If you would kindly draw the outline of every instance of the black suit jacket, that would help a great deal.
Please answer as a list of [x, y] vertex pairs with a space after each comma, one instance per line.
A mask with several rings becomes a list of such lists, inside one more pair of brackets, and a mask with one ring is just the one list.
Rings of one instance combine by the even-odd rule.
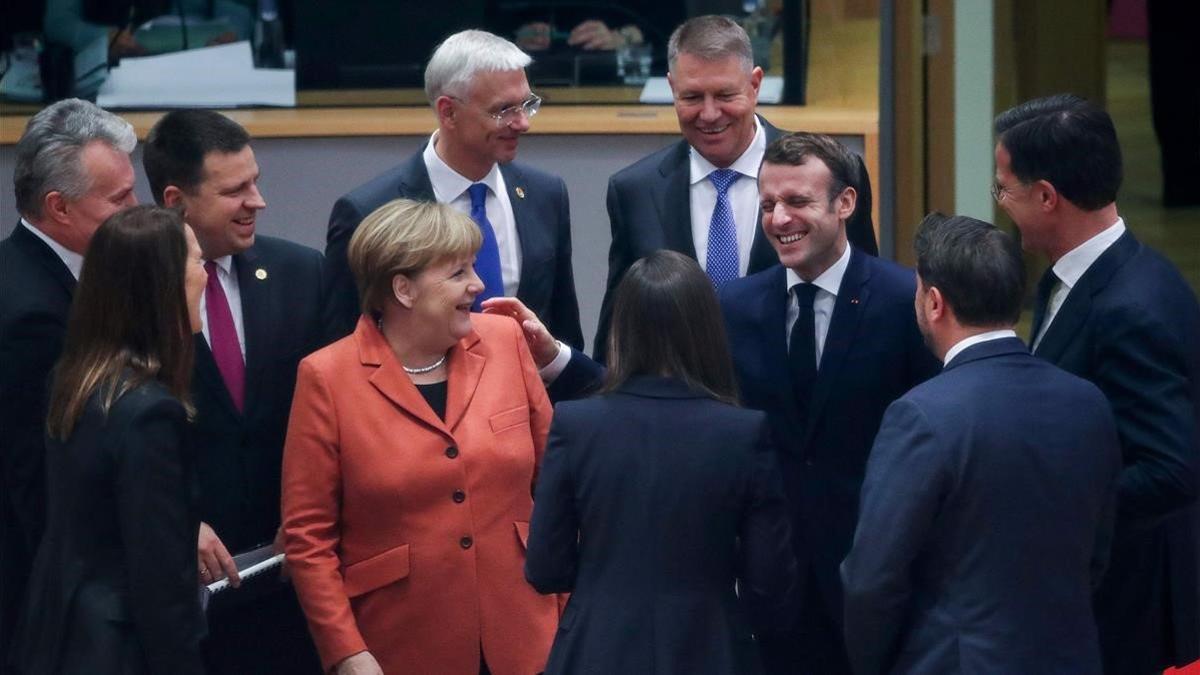
[[[838, 567], [849, 550], [856, 525], [859, 494], [870, 449], [887, 406], [917, 384], [936, 374], [940, 365], [925, 346], [914, 319], [915, 273], [893, 263], [853, 250], [837, 296], [807, 416], [799, 413], [789, 373], [785, 327], [788, 296], [785, 269], [780, 265], [726, 284], [720, 297], [744, 405], [766, 412], [779, 458], [786, 492], [792, 504], [794, 540], [802, 578], [815, 577], [816, 588], [807, 588], [802, 601], [821, 611], [832, 625], [840, 629], [843, 603]], [[771, 658], [803, 663], [804, 655], [795, 653]], [[843, 646], [829, 643], [828, 650], [841, 650]]]
[[[573, 275], [568, 194], [563, 179], [516, 162], [500, 165], [511, 203], [522, 255], [521, 274], [516, 294], [543, 322], [554, 336], [577, 349], [582, 348], [583, 342]], [[361, 221], [374, 210], [388, 201], [399, 198], [435, 201], [434, 191], [423, 159], [423, 147], [401, 164], [341, 197], [334, 205], [329, 222], [325, 255], [328, 290], [326, 309], [330, 342], [353, 331], [361, 312], [357, 288], [346, 258], [349, 241]]]
[[45, 522], [44, 425], [46, 415], [50, 371], [61, 353], [67, 317], [76, 281], [58, 255], [20, 223], [0, 245], [0, 671], [4, 665], [29, 576], [30, 567]]
[[[611, 177], [608, 186], [607, 205], [612, 236], [609, 254], [609, 271], [593, 351], [598, 360], [604, 360], [615, 289], [630, 266], [639, 259], [659, 249], [674, 250], [696, 259], [690, 208], [690, 147], [686, 140], [680, 140], [626, 167]], [[871, 215], [872, 196], [870, 179], [860, 157], [857, 207], [846, 225], [849, 242], [861, 250], [875, 256], [878, 252]], [[779, 263], [776, 254], [760, 227], [756, 227], [747, 274], [753, 274]], [[759, 116], [768, 145], [784, 133]]]
[[[526, 577], [541, 593], [571, 592], [546, 668], [546, 673], [754, 673], [760, 669], [748, 619], [764, 630], [777, 626], [787, 608], [795, 577], [787, 513], [763, 415], [717, 402], [673, 379], [636, 376], [614, 393], [558, 405], [537, 486], [526, 560]], [[749, 605], [741, 607], [733, 585], [739, 579], [740, 598]]]
[[322, 258], [320, 252], [280, 239], [259, 235], [251, 249], [234, 256], [233, 267], [237, 275], [242, 308], [246, 358], [244, 412], [237, 412], [204, 337], [198, 333], [192, 392], [196, 411], [192, 432], [199, 452], [197, 464], [202, 496], [201, 519], [210, 525], [231, 552], [240, 552], [272, 540], [280, 523], [280, 491], [282, 451], [299, 360], [319, 346], [324, 333], [320, 308], [322, 294]]
[[24, 675], [63, 673], [162, 674], [204, 673], [198, 646], [205, 630], [198, 600], [196, 542], [199, 520], [195, 509], [193, 454], [187, 440], [185, 409], [159, 382], [148, 382], [122, 395], [105, 416], [100, 407], [100, 394], [93, 394], [68, 441], [47, 444], [48, 520], [31, 579], [19, 650]]
[[1137, 241], [1128, 231], [1096, 260], [1072, 289], [1033, 353], [1097, 385], [1105, 394], [1115, 413], [1124, 459], [1118, 492], [1118, 516], [1110, 569], [1095, 599], [1106, 673], [1136, 673], [1156, 671], [1169, 664], [1183, 664], [1200, 657], [1200, 591], [1197, 570], [1197, 475], [1200, 465], [1200, 307], [1195, 296], [1169, 261]]
[[940, 375], [914, 388], [889, 407], [870, 455], [853, 547], [841, 568], [845, 584], [846, 641], [856, 673], [1101, 673], [1099, 644], [1091, 606], [1092, 589], [1099, 582], [1111, 541], [1117, 477], [1121, 463], [1115, 423], [1105, 398], [1095, 386], [1031, 356], [1018, 338], [1004, 338], [973, 345], [955, 356]]

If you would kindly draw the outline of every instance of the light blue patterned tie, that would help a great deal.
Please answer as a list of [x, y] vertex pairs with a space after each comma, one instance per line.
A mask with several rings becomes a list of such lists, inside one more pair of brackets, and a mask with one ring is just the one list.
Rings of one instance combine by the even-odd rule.
[[472, 311], [480, 311], [482, 301], [488, 298], [504, 295], [504, 290], [499, 250], [495, 232], [487, 216], [486, 210], [487, 184], [475, 183], [468, 188], [471, 204], [470, 216], [479, 225], [483, 238], [481, 246], [477, 254], [475, 265], [476, 272], [485, 285], [485, 290], [476, 299]]
[[725, 283], [738, 277], [739, 273], [739, 264], [736, 228], [728, 196], [728, 190], [741, 175], [732, 169], [718, 169], [707, 175], [717, 191], [717, 197], [710, 223], [706, 264], [706, 271], [716, 288], [720, 289]]

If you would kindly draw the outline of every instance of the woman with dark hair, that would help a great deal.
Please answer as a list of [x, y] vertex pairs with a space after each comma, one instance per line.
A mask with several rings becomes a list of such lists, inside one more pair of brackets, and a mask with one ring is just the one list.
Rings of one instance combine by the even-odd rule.
[[112, 215], [96, 231], [85, 259], [68, 322], [63, 354], [56, 368], [49, 405], [46, 465], [48, 505], [47, 525], [33, 568], [24, 620], [21, 672], [33, 675], [56, 673], [172, 674], [203, 673], [198, 645], [205, 629], [199, 603], [195, 545], [199, 523], [192, 492], [191, 461], [185, 437], [190, 407], [186, 401], [192, 364], [193, 334], [201, 329], [199, 303], [206, 280], [197, 240], [176, 211], [141, 205]]
[[542, 593], [571, 592], [546, 668], [547, 674], [584, 672], [755, 673], [761, 670], [750, 627], [768, 631], [786, 612], [796, 577], [786, 507], [770, 446], [765, 415], [738, 408], [731, 358], [713, 286], [694, 260], [675, 252], [659, 251], [632, 265], [617, 290], [610, 341], [610, 366], [601, 396], [557, 405], [536, 494], [525, 571], [527, 580]]

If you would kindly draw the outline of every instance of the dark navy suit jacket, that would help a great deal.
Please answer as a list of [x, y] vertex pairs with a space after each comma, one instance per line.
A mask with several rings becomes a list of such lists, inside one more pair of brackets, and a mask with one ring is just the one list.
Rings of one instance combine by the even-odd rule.
[[1109, 400], [1116, 418], [1124, 460], [1118, 491], [1118, 515], [1110, 570], [1096, 596], [1096, 611], [1107, 673], [1147, 673], [1200, 658], [1200, 580], [1197, 569], [1197, 474], [1200, 463], [1200, 307], [1194, 294], [1172, 265], [1158, 253], [1142, 245], [1128, 231], [1090, 266], [1068, 296], [1033, 353], [1097, 385]]
[[[555, 337], [577, 349], [583, 345], [572, 265], [570, 218], [567, 189], [562, 179], [516, 162], [499, 165], [508, 191], [521, 250], [521, 274], [516, 296], [539, 317]], [[330, 342], [353, 331], [361, 312], [356, 284], [347, 262], [346, 254], [351, 237], [361, 221], [374, 210], [388, 201], [399, 198], [435, 201], [434, 191], [422, 156], [423, 148], [401, 164], [341, 197], [334, 205], [328, 226], [325, 265], [328, 288], [325, 310]]]
[[[684, 138], [623, 169], [612, 176], [608, 184], [607, 203], [612, 238], [609, 254], [609, 270], [593, 352], [600, 361], [604, 360], [615, 289], [630, 266], [639, 259], [661, 249], [672, 250], [696, 259], [690, 208], [690, 146]], [[859, 158], [858, 198], [855, 212], [847, 222], [847, 234], [851, 244], [872, 255], [878, 254], [871, 214], [872, 196], [869, 174]], [[756, 227], [747, 273], [752, 274], [777, 264], [778, 258], [760, 227]], [[784, 133], [760, 116], [768, 145]]]
[[1018, 338], [1004, 338], [973, 345], [955, 356], [940, 375], [912, 390], [889, 407], [870, 456], [854, 546], [844, 563], [846, 641], [855, 673], [1100, 673], [1100, 653], [1090, 596], [1101, 575], [1111, 538], [1120, 455], [1115, 424], [1105, 399], [1096, 387], [1031, 356]]
[[776, 627], [785, 617], [795, 578], [787, 511], [763, 414], [719, 403], [673, 379], [636, 376], [614, 393], [558, 405], [537, 487], [525, 568], [528, 580], [542, 593], [571, 592], [547, 665], [546, 673], [754, 673], [761, 670], [750, 630]]
[[[854, 250], [843, 278], [830, 323], [806, 422], [802, 423], [790, 380], [785, 332], [788, 292], [784, 267], [778, 265], [759, 273], [728, 283], [720, 295], [744, 405], [767, 413], [793, 515], [793, 532], [802, 578], [811, 573], [818, 587], [806, 589], [802, 602], [817, 604], [835, 627], [841, 628], [842, 598], [838, 567], [849, 550], [856, 523], [859, 492], [869, 451], [887, 405], [938, 371], [939, 364], [926, 347], [916, 325], [913, 306], [915, 275], [911, 270]], [[840, 645], [829, 645], [830, 650], [841, 650]]]
[[62, 352], [67, 317], [76, 281], [57, 254], [20, 223], [0, 245], [0, 672], [4, 672], [5, 655], [11, 647], [11, 638], [28, 581], [32, 560], [45, 523], [44, 439], [51, 369]]

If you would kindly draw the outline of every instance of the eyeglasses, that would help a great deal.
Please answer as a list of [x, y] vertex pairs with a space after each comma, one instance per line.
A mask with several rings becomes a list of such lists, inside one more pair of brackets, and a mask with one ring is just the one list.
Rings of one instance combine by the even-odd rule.
[[[999, 203], [1008, 195], [1012, 193], [1013, 188], [1000, 185], [998, 182], [993, 182], [990, 187], [990, 193], [994, 200]], [[1025, 186], [1029, 184], [1021, 183], [1020, 186]]]
[[[495, 121], [498, 128], [502, 128], [511, 125], [523, 113], [527, 118], [531, 118], [538, 113], [543, 99], [535, 94], [531, 94], [528, 98], [519, 104], [508, 106], [496, 112], [483, 111]], [[465, 103], [462, 99], [451, 96], [455, 100]]]

